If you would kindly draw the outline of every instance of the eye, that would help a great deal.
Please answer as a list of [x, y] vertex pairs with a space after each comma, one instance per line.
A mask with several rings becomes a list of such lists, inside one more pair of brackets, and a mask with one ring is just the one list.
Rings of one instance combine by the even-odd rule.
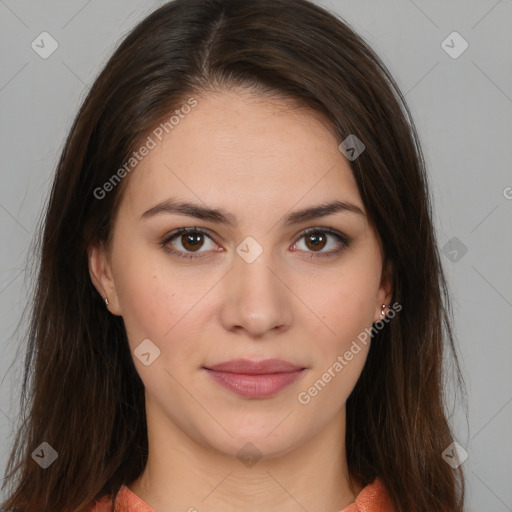
[[[299, 241], [294, 244], [292, 250], [300, 249], [308, 253], [308, 257], [317, 257], [332, 256], [338, 254], [349, 245], [349, 238], [337, 231], [330, 228], [310, 228], [301, 234]], [[326, 247], [331, 250], [323, 251]]]
[[[193, 227], [191, 228], [180, 228], [167, 235], [160, 243], [161, 247], [168, 253], [175, 255], [179, 257], [189, 259], [200, 258], [204, 256], [200, 254], [196, 255], [195, 253], [205, 253], [216, 249], [217, 245], [213, 240], [208, 231], [200, 228]], [[293, 251], [299, 250], [306, 253], [310, 258], [319, 257], [326, 257], [333, 256], [340, 253], [349, 245], [349, 241], [348, 237], [337, 231], [330, 228], [324, 228], [318, 227], [308, 229], [301, 234], [297, 242], [294, 243], [291, 249]], [[209, 241], [210, 247], [206, 242]], [[328, 250], [324, 251], [327, 246]]]
[[[213, 241], [208, 232], [200, 228], [180, 228], [166, 236], [161, 242], [161, 246], [168, 252], [176, 255], [180, 257], [192, 259], [201, 256], [195, 256], [191, 253], [200, 253], [207, 252], [210, 250], [215, 250], [216, 245]], [[206, 238], [212, 245], [208, 246], [205, 242]]]

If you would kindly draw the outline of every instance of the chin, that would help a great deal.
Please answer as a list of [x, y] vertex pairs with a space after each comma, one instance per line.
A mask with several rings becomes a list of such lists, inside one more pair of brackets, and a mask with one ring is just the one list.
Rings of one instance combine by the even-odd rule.
[[214, 449], [230, 456], [235, 456], [241, 460], [245, 457], [272, 459], [285, 455], [296, 446], [303, 444], [305, 435], [295, 431], [293, 422], [282, 421], [286, 415], [280, 414], [274, 418], [270, 416], [264, 420], [251, 419], [246, 417], [233, 423], [222, 423], [232, 437], [221, 428], [217, 437], [211, 438], [211, 430], [203, 441]]

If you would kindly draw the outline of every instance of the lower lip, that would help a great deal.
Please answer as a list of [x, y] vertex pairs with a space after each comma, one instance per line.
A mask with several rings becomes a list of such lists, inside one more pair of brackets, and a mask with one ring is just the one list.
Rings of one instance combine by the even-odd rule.
[[271, 396], [277, 393], [294, 382], [301, 376], [305, 369], [298, 370], [293, 372], [287, 372], [258, 375], [238, 374], [206, 369], [209, 375], [222, 386], [234, 392], [239, 395], [250, 398], [263, 398]]

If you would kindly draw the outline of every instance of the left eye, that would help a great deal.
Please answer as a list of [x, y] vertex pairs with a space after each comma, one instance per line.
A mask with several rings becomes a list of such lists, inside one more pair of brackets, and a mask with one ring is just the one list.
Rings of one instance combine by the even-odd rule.
[[[324, 228], [313, 228], [301, 234], [299, 241], [295, 243], [293, 247], [308, 252], [319, 253], [319, 256], [326, 256], [339, 253], [342, 250], [348, 245], [348, 239], [342, 234], [330, 229]], [[323, 251], [324, 250], [327, 246], [327, 250]]]

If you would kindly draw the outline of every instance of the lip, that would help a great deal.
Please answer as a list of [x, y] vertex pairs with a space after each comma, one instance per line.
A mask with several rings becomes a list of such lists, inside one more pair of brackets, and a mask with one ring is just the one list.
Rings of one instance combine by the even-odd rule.
[[249, 398], [265, 398], [274, 395], [297, 380], [307, 369], [279, 359], [269, 359], [261, 361], [253, 361], [245, 359], [238, 359], [224, 362], [210, 367], [203, 367], [213, 380], [225, 388], [241, 396]]
[[240, 374], [259, 375], [277, 373], [286, 373], [304, 369], [305, 368], [280, 359], [268, 359], [260, 361], [254, 361], [247, 359], [233, 359], [235, 360], [226, 361], [206, 368], [210, 370]]

